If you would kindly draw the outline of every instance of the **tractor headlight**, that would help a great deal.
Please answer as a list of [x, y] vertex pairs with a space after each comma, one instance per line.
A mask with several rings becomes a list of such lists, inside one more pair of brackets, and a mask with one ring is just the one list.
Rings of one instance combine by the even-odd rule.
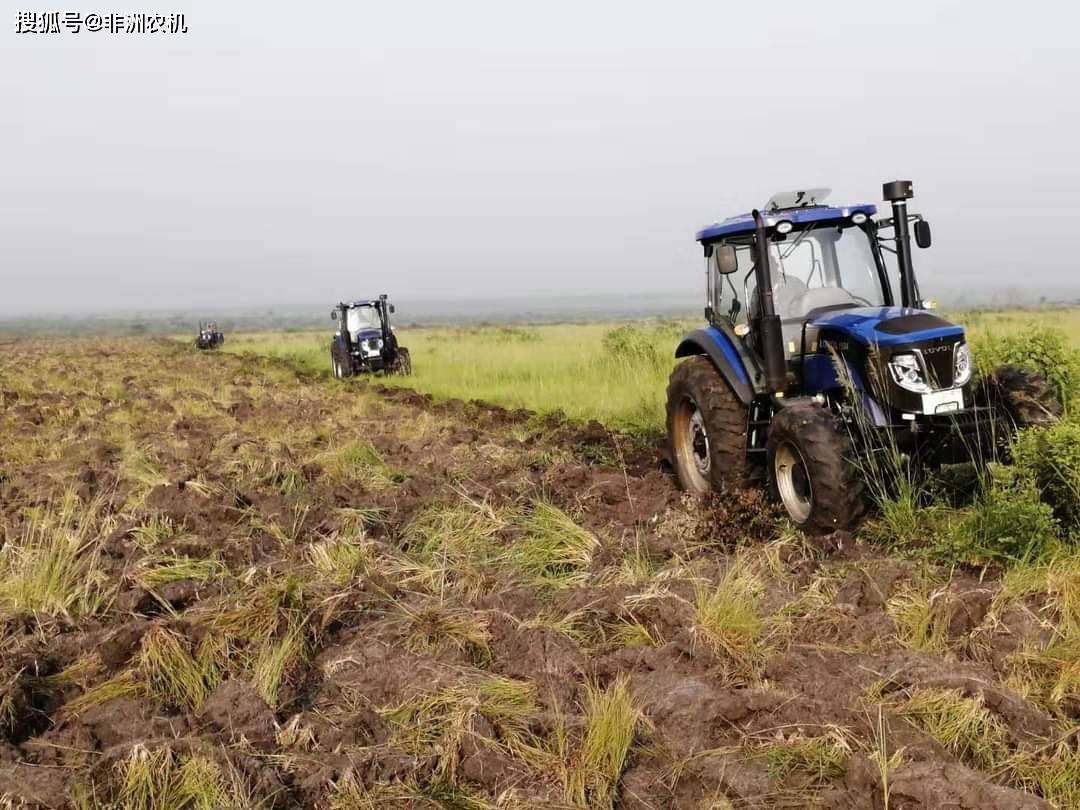
[[954, 353], [954, 369], [953, 382], [954, 386], [961, 386], [967, 383], [971, 378], [973, 369], [970, 349], [966, 343], [959, 343], [956, 347]]
[[901, 354], [893, 357], [889, 364], [889, 369], [895, 383], [906, 390], [916, 393], [927, 393], [931, 390], [926, 380], [919, 362], [916, 356], [912, 354]]

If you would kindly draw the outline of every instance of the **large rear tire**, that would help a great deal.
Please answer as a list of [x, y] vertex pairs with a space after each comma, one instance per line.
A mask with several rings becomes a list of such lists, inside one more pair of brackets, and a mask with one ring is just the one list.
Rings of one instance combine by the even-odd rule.
[[1042, 374], [1018, 365], [1004, 365], [995, 370], [985, 383], [991, 404], [1003, 411], [1015, 429], [1022, 429], [1030, 427], [1046, 427], [1054, 424], [1062, 417], [1063, 407], [1056, 390]]
[[747, 409], [738, 399], [711, 361], [706, 356], [693, 356], [681, 363], [672, 374], [667, 391], [667, 429], [673, 464], [680, 488], [699, 495], [728, 486], [744, 487], [750, 483], [752, 470], [746, 452]]
[[853, 461], [853, 443], [846, 429], [832, 413], [824, 407], [810, 403], [798, 403], [780, 409], [772, 420], [767, 443], [767, 456], [771, 495], [780, 501], [792, 521], [803, 530], [831, 531], [853, 527], [866, 513], [865, 480]]

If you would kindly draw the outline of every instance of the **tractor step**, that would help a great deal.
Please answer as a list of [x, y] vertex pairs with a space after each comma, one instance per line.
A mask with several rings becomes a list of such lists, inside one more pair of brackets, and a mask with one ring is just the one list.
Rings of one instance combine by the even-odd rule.
[[747, 416], [747, 456], [755, 456], [765, 452], [769, 425], [771, 424], [772, 406], [770, 402], [761, 400], [754, 400], [749, 406]]

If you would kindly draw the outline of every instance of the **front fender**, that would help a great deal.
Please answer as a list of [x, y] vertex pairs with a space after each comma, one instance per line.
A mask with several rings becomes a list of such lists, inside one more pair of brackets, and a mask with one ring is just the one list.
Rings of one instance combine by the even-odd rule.
[[675, 357], [680, 358], [699, 355], [707, 355], [723, 378], [742, 403], [748, 405], [754, 396], [754, 391], [750, 376], [738, 350], [728, 335], [714, 326], [701, 330], [696, 330], [685, 337], [676, 349]]

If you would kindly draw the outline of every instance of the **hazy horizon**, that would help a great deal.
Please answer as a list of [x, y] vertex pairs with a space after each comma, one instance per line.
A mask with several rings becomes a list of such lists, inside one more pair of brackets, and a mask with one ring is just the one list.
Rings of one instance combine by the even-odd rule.
[[1080, 116], [1078, 94], [1067, 90], [1080, 75], [1080, 52], [1072, 41], [1080, 10], [1065, 2], [1039, 3], [1039, 13], [1015, 4], [911, 2], [901, 11], [844, 0], [827, 7], [781, 1], [755, 7], [707, 3], [555, 2], [529, 7], [478, 0], [451, 5], [424, 2], [377, 6], [178, 2], [168, 10], [187, 14], [187, 35], [14, 34], [15, 4], [3, 0], [7, 29], [0, 32], [0, 314], [271, 307], [387, 292], [399, 300], [461, 300], [562, 295], [701, 294], [703, 276], [695, 229], [759, 204], [778, 190], [819, 185], [833, 187], [833, 202], [878, 201], [883, 180], [913, 179], [916, 205], [934, 224], [935, 246], [916, 255], [923, 289], [1054, 290], [1080, 294], [1072, 235], [1080, 208], [1073, 191], [1080, 179], [1073, 143]]

